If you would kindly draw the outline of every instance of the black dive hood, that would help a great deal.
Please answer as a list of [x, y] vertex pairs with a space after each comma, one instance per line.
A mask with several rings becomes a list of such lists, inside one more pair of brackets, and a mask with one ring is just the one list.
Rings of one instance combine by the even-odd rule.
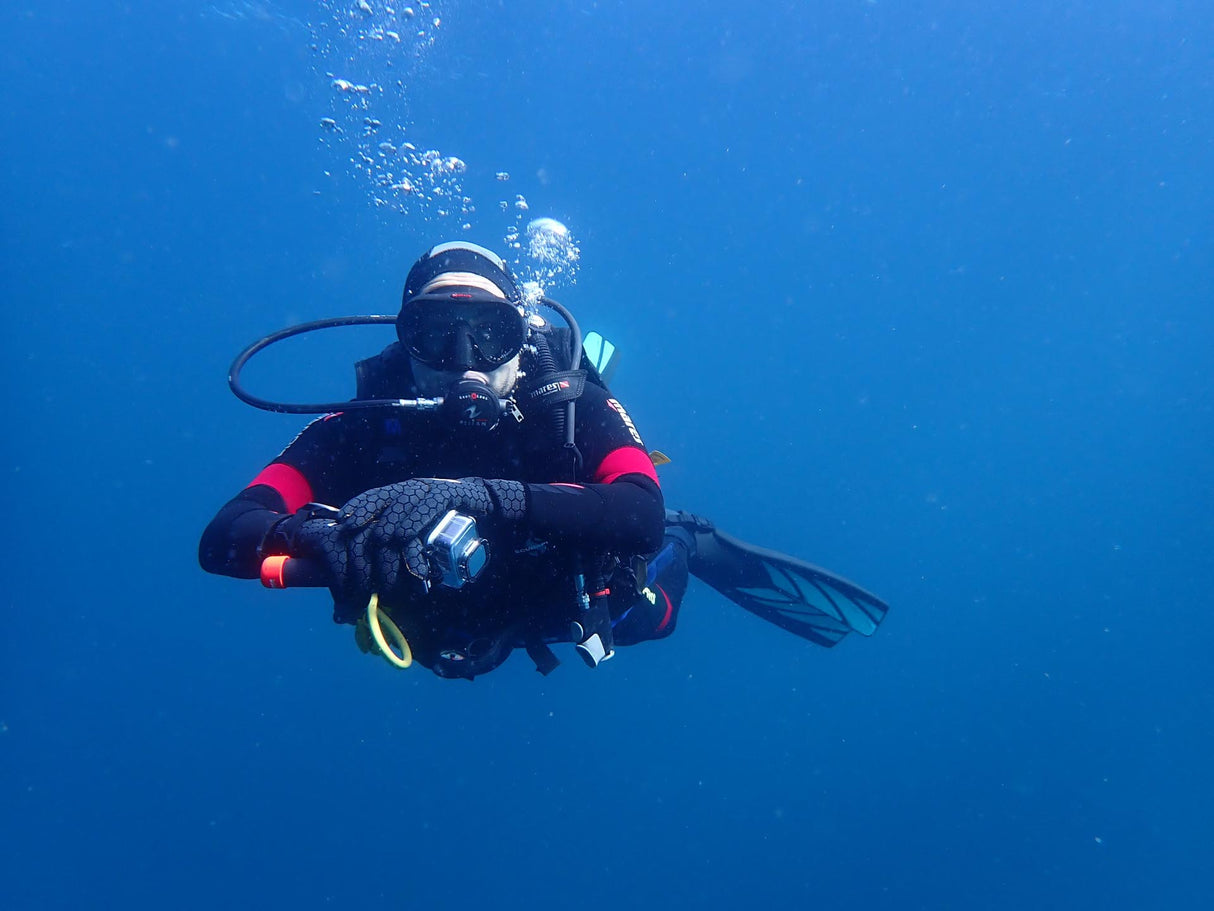
[[[562, 304], [542, 296], [537, 303], [556, 312], [568, 324], [568, 351], [553, 350], [558, 335], [551, 329], [530, 328], [526, 351], [530, 360], [527, 388], [522, 392], [525, 413], [528, 406], [545, 410], [561, 407], [564, 413], [559, 423], [564, 445], [572, 447], [574, 403], [585, 383], [585, 371], [581, 370], [582, 354], [582, 333], [576, 320]], [[250, 344], [239, 353], [230, 367], [228, 381], [232, 392], [242, 401], [256, 408], [277, 413], [296, 414], [324, 414], [355, 409], [393, 407], [418, 411], [437, 411], [444, 407], [445, 398], [356, 398], [349, 400], [313, 403], [279, 402], [259, 397], [247, 391], [240, 382], [240, 373], [251, 358], [265, 348], [289, 338], [311, 332], [339, 327], [365, 325], [396, 325], [396, 315], [356, 315], [305, 322], [270, 334]], [[502, 410], [516, 407], [512, 398], [501, 405]]]

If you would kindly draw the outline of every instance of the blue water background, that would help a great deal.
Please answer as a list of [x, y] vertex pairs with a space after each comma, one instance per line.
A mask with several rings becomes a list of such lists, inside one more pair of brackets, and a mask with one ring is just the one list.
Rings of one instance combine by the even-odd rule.
[[[319, 135], [331, 88], [314, 70], [305, 29], [315, 4], [17, 3], [1, 11], [4, 375], [5, 621], [0, 662], [0, 900], [2, 908], [437, 907], [1008, 909], [1205, 908], [1214, 890], [1211, 583], [1214, 311], [1214, 18], [1201, 0], [995, 3], [446, 2], [437, 46], [408, 93], [415, 134], [466, 160], [481, 193], [473, 230], [377, 210]], [[212, 513], [290, 440], [302, 421], [244, 408], [224, 388], [227, 361], [249, 339], [298, 319], [394, 309], [407, 265], [429, 244], [455, 234], [494, 245], [502, 238], [491, 174], [505, 167], [536, 213], [566, 220], [582, 242], [582, 274], [560, 297], [625, 351], [616, 385], [647, 441], [675, 459], [661, 474], [669, 502], [856, 579], [894, 605], [878, 635], [824, 651], [772, 628], [694, 583], [673, 639], [628, 650], [593, 674], [571, 658], [546, 680], [521, 655], [473, 685], [396, 671], [357, 652], [320, 593], [274, 593], [198, 571], [195, 542]], [[307, 367], [348, 394], [351, 345], [337, 338]]]

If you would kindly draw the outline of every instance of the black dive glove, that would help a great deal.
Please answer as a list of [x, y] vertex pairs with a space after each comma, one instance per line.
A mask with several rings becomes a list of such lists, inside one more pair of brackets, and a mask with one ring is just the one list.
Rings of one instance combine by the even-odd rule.
[[335, 598], [342, 600], [365, 599], [372, 593], [389, 594], [404, 592], [413, 579], [429, 583], [436, 575], [424, 542], [425, 536], [450, 509], [478, 519], [492, 519], [482, 531], [502, 532], [526, 516], [526, 485], [515, 481], [467, 478], [459, 480], [414, 479], [366, 491], [331, 513], [308, 506], [274, 526], [262, 547], [325, 566]]

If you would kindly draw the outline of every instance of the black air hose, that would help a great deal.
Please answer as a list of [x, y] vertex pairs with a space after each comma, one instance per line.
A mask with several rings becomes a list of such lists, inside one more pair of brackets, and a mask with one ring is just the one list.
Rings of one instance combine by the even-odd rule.
[[[548, 338], [542, 333], [535, 333], [534, 341], [536, 352], [536, 358], [539, 370], [539, 379], [557, 372], [558, 368], [552, 353]], [[551, 424], [557, 440], [562, 444], [565, 442], [566, 418], [566, 410], [562, 405], [548, 409]]]

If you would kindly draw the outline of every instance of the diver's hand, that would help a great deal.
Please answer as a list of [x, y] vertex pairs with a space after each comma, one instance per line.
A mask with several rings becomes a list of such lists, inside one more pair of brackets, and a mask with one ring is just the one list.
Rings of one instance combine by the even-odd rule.
[[442, 516], [453, 509], [478, 519], [489, 519], [488, 531], [503, 531], [526, 516], [526, 487], [521, 482], [472, 478], [450, 480], [425, 478], [406, 481], [366, 491], [343, 505], [338, 521], [332, 527], [305, 522], [299, 533], [301, 556], [324, 559], [335, 579], [334, 590], [344, 597], [369, 596], [373, 591], [385, 595], [406, 591], [414, 579], [428, 583], [435, 575], [423, 540]]
[[415, 479], [369, 490], [353, 498], [340, 509], [310, 504], [274, 524], [261, 545], [261, 557], [282, 553], [321, 568], [336, 601], [344, 603], [364, 602], [373, 592], [383, 595], [406, 594], [417, 579], [428, 583], [435, 574], [423, 539], [451, 508], [481, 520], [489, 519], [482, 531], [503, 532], [526, 516], [526, 489], [522, 482], [468, 478], [460, 480]]
[[[354, 579], [347, 579], [349, 563], [341, 542], [340, 527], [341, 511], [333, 507], [310, 502], [293, 514], [286, 515], [276, 521], [265, 535], [259, 547], [259, 558], [264, 561], [274, 556], [287, 556], [308, 568], [306, 585], [322, 585], [332, 588], [335, 594], [342, 589], [353, 588]], [[281, 578], [276, 585], [267, 582], [263, 573], [263, 583], [275, 587], [285, 587]]]

